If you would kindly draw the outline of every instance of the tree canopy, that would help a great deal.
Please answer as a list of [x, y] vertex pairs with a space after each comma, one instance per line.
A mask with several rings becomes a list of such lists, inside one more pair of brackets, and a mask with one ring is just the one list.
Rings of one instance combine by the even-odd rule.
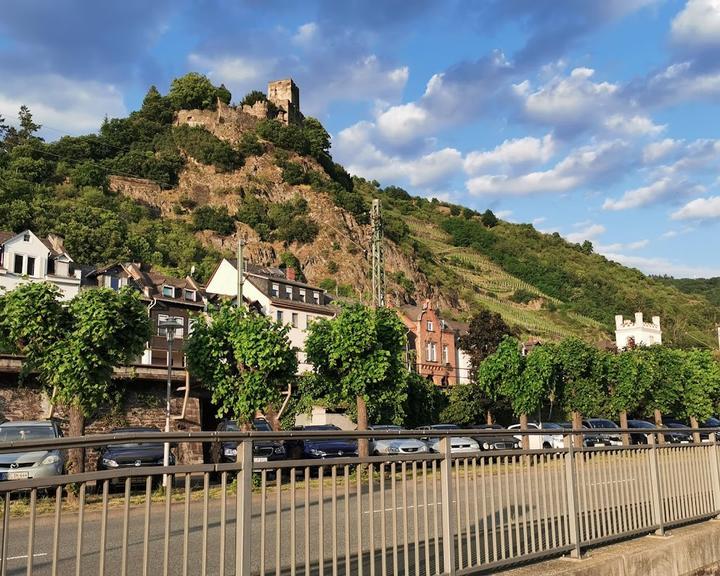
[[513, 331], [505, 322], [500, 315], [483, 308], [473, 316], [470, 322], [468, 332], [459, 337], [459, 347], [470, 356], [471, 363], [474, 371], [478, 370], [483, 360], [495, 352], [500, 344], [506, 336], [513, 335]]

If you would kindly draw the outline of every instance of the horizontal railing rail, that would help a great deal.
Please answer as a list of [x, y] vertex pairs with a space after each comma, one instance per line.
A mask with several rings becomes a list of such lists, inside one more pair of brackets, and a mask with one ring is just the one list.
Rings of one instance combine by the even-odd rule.
[[[235, 432], [126, 433], [0, 443], [0, 576], [15, 574], [214, 574], [307, 576], [317, 574], [408, 575], [489, 573], [511, 565], [563, 554], [579, 556], [590, 547], [644, 534], [663, 534], [672, 527], [720, 515], [720, 456], [716, 429], [690, 427], [633, 429], [503, 429]], [[202, 462], [162, 466], [162, 444], [169, 443], [174, 451], [186, 445], [205, 455]], [[636, 445], [586, 446], [571, 439], [625, 434], [644, 437], [647, 443]], [[84, 473], [58, 474], [71, 449], [85, 449], [89, 467]], [[562, 446], [522, 450], [518, 437], [562, 436]], [[664, 435], [682, 434], [701, 442], [661, 443]], [[368, 441], [369, 456], [357, 456], [360, 441]]]

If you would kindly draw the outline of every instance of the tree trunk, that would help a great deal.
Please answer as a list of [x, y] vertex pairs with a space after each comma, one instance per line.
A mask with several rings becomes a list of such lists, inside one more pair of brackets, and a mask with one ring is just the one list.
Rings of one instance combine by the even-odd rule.
[[[695, 417], [691, 417], [690, 420], [690, 424], [692, 429], [696, 430], [699, 428], [699, 424], [697, 418]], [[696, 443], [700, 443], [701, 441], [700, 435], [699, 432], [693, 432], [693, 442]]]
[[[572, 426], [574, 431], [582, 430], [582, 414], [578, 411], [572, 411]], [[573, 434], [573, 438], [572, 440], [574, 448], [582, 448], [583, 444], [583, 433]]]
[[486, 412], [486, 424], [488, 425], [492, 425], [494, 422], [492, 411], [488, 409]]
[[[659, 409], [654, 409], [654, 420], [656, 428], [662, 428], [663, 426], [662, 415]], [[657, 442], [660, 444], [665, 444], [665, 439], [664, 434], [660, 433], [657, 436]]]
[[[364, 431], [368, 429], [368, 425], [367, 406], [364, 398], [359, 394], [356, 399], [357, 403], [357, 427], [358, 431]], [[358, 454], [361, 458], [369, 455], [368, 443], [367, 439], [363, 438], [358, 441]]]
[[280, 422], [277, 416], [277, 413], [274, 407], [268, 406], [265, 411], [264, 414], [265, 417], [272, 430], [277, 431], [281, 430]]
[[[69, 406], [69, 436], [74, 437], [84, 436], [85, 419], [84, 415], [78, 407], [74, 406]], [[68, 450], [68, 471], [70, 474], [81, 473], [85, 472], [85, 452], [84, 448], [73, 448]]]
[[[628, 425], [627, 410], [621, 410], [619, 415], [620, 421], [620, 427], [624, 429], [628, 429]], [[623, 445], [627, 446], [630, 445], [630, 435], [627, 433], [623, 433], [622, 436]]]
[[[528, 418], [527, 414], [521, 414], [519, 419], [520, 429], [521, 433], [527, 431], [528, 427]], [[528, 450], [530, 447], [530, 437], [525, 434], [521, 434], [522, 450]]]

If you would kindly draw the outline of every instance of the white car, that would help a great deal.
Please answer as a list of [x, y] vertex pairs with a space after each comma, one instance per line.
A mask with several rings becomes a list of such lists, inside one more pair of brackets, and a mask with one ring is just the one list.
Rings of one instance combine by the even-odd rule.
[[[429, 451], [427, 444], [418, 439], [397, 437], [399, 438], [384, 438], [372, 439], [370, 443], [370, 453], [374, 455], [416, 454], [419, 453], [425, 453]], [[393, 425], [374, 425], [369, 427], [370, 430], [385, 431], [402, 432], [403, 429], [399, 426]]]
[[[470, 437], [458, 436], [453, 436], [451, 439], [451, 454], [478, 452], [480, 448], [479, 444]], [[436, 430], [449, 431], [461, 429], [457, 425], [451, 424], [436, 424], [438, 425], [426, 426], [417, 429], [430, 432]], [[430, 451], [436, 453], [440, 452], [440, 444], [441, 438], [428, 436], [425, 441]]]
[[[539, 423], [530, 422], [527, 429], [540, 430], [547, 430], [548, 434], [538, 435], [529, 435], [529, 449], [533, 450], [540, 449], [560, 449], [564, 447], [563, 433], [562, 435], [563, 428], [560, 424], [552, 423]], [[520, 430], [520, 424], [513, 424], [508, 427], [509, 430]], [[514, 436], [517, 440], [522, 440], [522, 435], [518, 434]]]

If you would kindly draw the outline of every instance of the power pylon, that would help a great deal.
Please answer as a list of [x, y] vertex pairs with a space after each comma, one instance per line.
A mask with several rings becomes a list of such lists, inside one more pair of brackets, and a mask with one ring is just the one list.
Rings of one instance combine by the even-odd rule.
[[383, 238], [383, 229], [380, 199], [374, 199], [372, 205], [371, 218], [371, 222], [373, 230], [372, 249], [372, 276], [373, 304], [377, 307], [385, 307], [385, 272], [384, 261]]

